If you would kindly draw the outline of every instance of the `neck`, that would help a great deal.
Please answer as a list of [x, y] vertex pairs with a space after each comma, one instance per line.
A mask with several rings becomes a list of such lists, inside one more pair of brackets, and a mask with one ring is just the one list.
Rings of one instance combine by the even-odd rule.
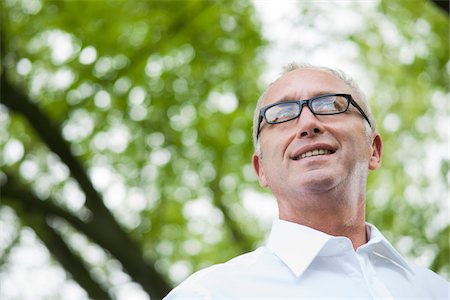
[[333, 236], [345, 236], [351, 240], [355, 250], [360, 246], [367, 242], [365, 223], [365, 201], [337, 201], [333, 202], [320, 199], [313, 199], [309, 198], [308, 201], [311, 205], [299, 207], [292, 206], [286, 207], [286, 203], [290, 204], [295, 203], [305, 203], [304, 201], [288, 202], [284, 202], [278, 201], [279, 205], [279, 219], [307, 226]]

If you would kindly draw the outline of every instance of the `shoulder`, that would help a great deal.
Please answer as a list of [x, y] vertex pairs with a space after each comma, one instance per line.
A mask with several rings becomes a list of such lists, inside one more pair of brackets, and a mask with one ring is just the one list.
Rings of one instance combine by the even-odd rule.
[[450, 286], [449, 282], [445, 278], [426, 268], [415, 264], [410, 262], [410, 266], [414, 273], [414, 277], [415, 285], [420, 285], [423, 289], [428, 291], [429, 293], [433, 295], [433, 299], [448, 299], [449, 296]]
[[411, 262], [409, 265], [414, 272], [415, 276], [419, 278], [425, 282], [435, 282], [439, 284], [448, 284], [448, 282], [445, 278], [441, 276], [429, 269]]
[[174, 289], [166, 296], [165, 300], [184, 299], [210, 299], [216, 295], [226, 296], [227, 294], [232, 292], [234, 286], [237, 288], [242, 284], [242, 280], [248, 280], [255, 277], [263, 270], [267, 271], [267, 267], [274, 263], [274, 257], [266, 247], [260, 247], [254, 251], [236, 257], [224, 263], [211, 266], [201, 270], [191, 275], [178, 286]]

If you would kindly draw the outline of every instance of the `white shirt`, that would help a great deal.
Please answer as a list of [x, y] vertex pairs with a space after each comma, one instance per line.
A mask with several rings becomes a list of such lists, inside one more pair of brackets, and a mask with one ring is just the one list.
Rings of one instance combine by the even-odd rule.
[[426, 268], [407, 263], [401, 256], [373, 225], [367, 224], [369, 241], [354, 251], [351, 241], [345, 237], [334, 237], [308, 227], [278, 219], [274, 223], [266, 246], [261, 247], [252, 252], [237, 257], [225, 263], [212, 266], [195, 273], [188, 278], [166, 296], [165, 300], [188, 299], [354, 299], [381, 299], [385, 300], [396, 299], [420, 300], [431, 299], [448, 300], [450, 284], [444, 279]]

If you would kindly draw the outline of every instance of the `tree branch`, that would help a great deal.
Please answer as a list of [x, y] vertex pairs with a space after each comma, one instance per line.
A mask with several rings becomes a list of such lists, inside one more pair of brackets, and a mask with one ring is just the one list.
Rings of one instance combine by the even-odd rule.
[[[92, 241], [108, 251], [114, 256], [114, 253], [118, 252], [117, 246], [111, 246], [111, 242], [106, 236], [104, 230], [92, 222], [85, 223], [70, 212], [54, 204], [54, 200], [50, 198], [41, 200], [32, 192], [16, 180], [13, 175], [7, 173], [7, 181], [1, 186], [2, 194], [2, 203], [11, 207], [17, 212], [25, 210], [40, 215], [44, 215], [47, 217], [55, 217], [62, 218], [76, 229], [82, 233]], [[150, 264], [142, 267], [143, 272], [137, 275], [141, 278], [145, 278], [147, 285], [151, 285], [152, 291], [152, 296], [156, 294], [161, 298], [167, 294], [170, 289], [165, 281], [161, 282], [162, 278]], [[132, 266], [143, 259], [142, 256], [135, 259], [134, 257], [124, 258], [118, 258], [116, 257], [122, 264], [124, 268]], [[135, 251], [129, 248], [130, 244], [123, 244], [118, 247], [124, 251], [131, 250], [127, 253], [131, 256], [136, 255]], [[129, 273], [133, 279], [137, 281], [135, 277], [139, 270], [134, 269]], [[119, 242], [113, 241], [114, 245]]]
[[448, 14], [450, 13], [450, 2], [447, 0], [431, 0], [436, 6]]
[[66, 271], [70, 273], [75, 281], [87, 292], [90, 298], [95, 299], [111, 299], [110, 295], [103, 288], [91, 275], [84, 261], [76, 254], [72, 251], [62, 238], [52, 227], [47, 224], [46, 220], [48, 216], [46, 212], [41, 210], [36, 210], [29, 206], [25, 206], [20, 210], [16, 208], [16, 213], [20, 218], [22, 223], [32, 228], [39, 238], [45, 245], [52, 255], [56, 258]]
[[65, 220], [77, 229], [83, 232], [88, 231], [89, 226], [70, 213], [55, 205], [51, 199], [40, 200], [30, 191], [16, 181], [11, 175], [7, 175], [7, 181], [2, 183], [2, 204], [7, 205], [15, 210], [22, 223], [32, 228], [40, 239], [51, 253], [60, 263], [66, 271], [70, 273], [75, 281], [87, 292], [92, 299], [110, 299], [109, 295], [95, 279], [91, 275], [83, 260], [71, 250], [62, 238], [46, 221], [49, 217], [59, 217]]
[[[167, 294], [170, 289], [170, 286], [161, 273], [156, 270], [153, 265], [148, 264], [145, 260], [141, 248], [123, 229], [118, 223], [114, 217], [104, 204], [102, 198], [93, 186], [85, 170], [80, 163], [71, 152], [68, 144], [62, 137], [59, 127], [51, 123], [47, 115], [23, 93], [12, 85], [3, 74], [1, 79], [2, 103], [14, 112], [22, 114], [28, 121], [32, 127], [52, 151], [57, 154], [68, 167], [72, 175], [78, 182], [86, 197], [86, 206], [93, 212], [93, 217], [90, 223], [94, 230], [98, 232], [96, 241], [120, 261], [127, 273], [147, 291], [152, 297], [161, 298]], [[88, 235], [87, 231], [82, 232]]]
[[[217, 175], [215, 179], [211, 182], [210, 187], [214, 194], [213, 199], [214, 204], [223, 214], [225, 223], [230, 233], [233, 240], [239, 245], [240, 249], [244, 252], [248, 252], [253, 250], [253, 246], [251, 242], [247, 236], [242, 232], [242, 230], [235, 220], [232, 217], [229, 209], [223, 202], [221, 198], [221, 194], [220, 190], [219, 183], [221, 176], [220, 176], [222, 172], [221, 168], [216, 169]], [[223, 161], [219, 161], [217, 165], [222, 166]], [[218, 155], [219, 157], [223, 157], [222, 155]]]
[[83, 233], [97, 243], [99, 243], [96, 232], [92, 229], [92, 225], [84, 222], [70, 212], [54, 204], [55, 203], [53, 199], [49, 198], [41, 200], [27, 187], [19, 183], [15, 177], [11, 173], [6, 173], [7, 179], [6, 181], [2, 182], [1, 188], [2, 196], [2, 204], [8, 205], [17, 211], [25, 208], [31, 210], [41, 212], [39, 213], [61, 218], [65, 220], [77, 230]]

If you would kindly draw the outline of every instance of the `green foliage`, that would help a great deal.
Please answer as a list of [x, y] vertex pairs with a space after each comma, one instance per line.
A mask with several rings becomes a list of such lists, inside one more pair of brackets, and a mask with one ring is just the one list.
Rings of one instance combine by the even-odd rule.
[[[431, 264], [434, 270], [448, 276], [450, 272], [449, 266], [448, 203], [448, 138], [449, 94], [448, 77], [449, 55], [449, 18], [446, 14], [427, 1], [381, 1], [378, 14], [373, 14], [373, 19], [366, 20], [371, 30], [355, 34], [353, 40], [359, 45], [364, 63], [371, 74], [378, 74], [373, 80], [374, 91], [371, 101], [374, 112], [377, 118], [384, 143], [383, 167], [372, 176], [369, 185], [371, 192], [368, 203], [368, 219], [382, 228], [402, 250]], [[372, 42], [367, 44], [368, 36]]]
[[[51, 137], [61, 133], [114, 217], [143, 250], [143, 257], [172, 285], [199, 268], [223, 261], [255, 247], [263, 238], [263, 225], [244, 208], [243, 195], [249, 190], [258, 189], [251, 169], [251, 121], [255, 102], [259, 95], [258, 80], [264, 68], [261, 50], [265, 44], [252, 6], [246, 1], [46, 1], [4, 0], [2, 4], [2, 90], [7, 77], [9, 90], [14, 86], [32, 104], [40, 108], [57, 129], [48, 133]], [[322, 13], [331, 9], [329, 3], [303, 2], [299, 3], [302, 23], [318, 29], [316, 33], [330, 38], [327, 43], [351, 43], [359, 50], [354, 62], [363, 65], [373, 89], [370, 100], [384, 143], [383, 167], [371, 175], [368, 188], [367, 219], [381, 228], [403, 253], [422, 259], [436, 271], [448, 276], [449, 226], [445, 194], [448, 187], [449, 162], [447, 157], [448, 112], [449, 21], [447, 16], [425, 1], [381, 1], [364, 19], [364, 26], [350, 34], [335, 34], [332, 28], [320, 26]], [[20, 201], [6, 200], [0, 210], [1, 217], [11, 216], [11, 207], [21, 222], [16, 222], [6, 245], [0, 245], [2, 269], [6, 269], [9, 254], [20, 239], [21, 226], [30, 226], [44, 237], [46, 230], [53, 239], [41, 238], [52, 254], [60, 235], [71, 248], [59, 257], [73, 256], [73, 263], [85, 263], [95, 281], [113, 297], [117, 296], [110, 269], [121, 270], [127, 264], [123, 259], [118, 265], [111, 250], [125, 245], [112, 245], [110, 250], [99, 250], [90, 234], [96, 230], [117, 243], [121, 230], [106, 226], [92, 227], [92, 219], [106, 217], [88, 205], [92, 199], [85, 192], [85, 183], [75, 180], [73, 165], [51, 151], [49, 145], [43, 142], [39, 124], [29, 123], [22, 113], [14, 113], [7, 104], [0, 107], [0, 143], [3, 151], [1, 181], [11, 183], [13, 177], [20, 180], [20, 190], [7, 195]], [[87, 254], [95, 248], [107, 258], [92, 262]], [[36, 196], [33, 203], [18, 196], [23, 191]], [[351, 8], [358, 10], [362, 4], [356, 3]]]
[[[241, 226], [232, 211], [233, 206], [240, 205], [240, 192], [249, 185], [253, 185], [253, 179], [244, 177], [241, 167], [250, 163], [252, 106], [258, 94], [257, 82], [263, 66], [259, 53], [263, 43], [252, 7], [246, 1], [229, 1], [225, 3], [209, 1], [60, 1], [29, 2], [11, 0], [4, 3], [3, 44], [5, 48], [3, 71], [8, 80], [18, 87], [59, 127], [73, 154], [82, 162], [95, 186], [116, 218], [143, 247], [145, 256], [164, 274], [176, 282], [189, 272], [205, 265], [223, 261], [251, 248], [262, 237], [259, 230], [246, 224]], [[56, 204], [87, 221], [96, 211], [86, 209], [86, 197], [70, 176], [72, 167], [49, 152], [35, 132], [36, 127], [2, 107], [2, 126], [8, 130], [0, 136], [2, 147], [16, 153], [17, 148], [23, 148], [23, 154], [4, 158], [2, 169], [9, 174], [17, 174], [42, 200], [51, 197]], [[70, 238], [72, 230], [57, 228], [66, 239]], [[182, 261], [183, 272], [168, 269]]]

